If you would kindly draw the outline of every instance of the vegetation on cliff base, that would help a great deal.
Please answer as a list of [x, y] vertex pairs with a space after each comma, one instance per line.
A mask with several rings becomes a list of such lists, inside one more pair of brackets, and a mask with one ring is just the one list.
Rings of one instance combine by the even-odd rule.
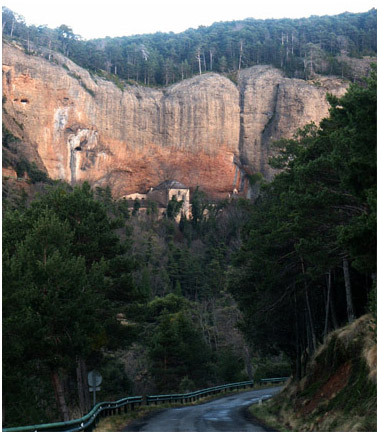
[[[80, 373], [85, 359], [89, 363], [100, 356], [99, 348], [118, 348], [120, 341], [127, 342], [132, 334], [130, 330], [118, 324], [112, 298], [122, 283], [122, 297], [135, 298], [131, 274], [134, 263], [125, 255], [128, 249], [128, 242], [121, 242], [114, 232], [117, 222], [108, 218], [104, 206], [99, 202], [95, 201], [88, 185], [84, 184], [70, 192], [67, 188], [57, 187], [27, 207], [5, 210], [3, 217], [3, 338], [7, 343], [3, 350], [3, 401], [7, 420], [34, 423], [45, 420], [46, 410], [51, 418], [55, 411], [51, 401], [54, 391], [61, 418], [68, 421], [69, 413], [67, 401], [71, 398], [64, 394], [65, 380], [76, 368]], [[89, 397], [81, 375], [77, 377], [77, 388], [80, 408], [83, 412], [88, 406]], [[54, 387], [49, 388], [50, 379]]]
[[123, 201], [114, 201], [109, 187], [92, 190], [87, 183], [74, 187], [62, 184], [44, 187], [39, 183], [39, 194], [32, 199], [28, 198], [19, 206], [13, 201], [5, 200], [3, 218], [3, 338], [7, 343], [3, 351], [3, 406], [6, 427], [63, 420], [85, 414], [90, 408], [91, 402], [86, 384], [86, 373], [95, 367], [103, 374], [102, 390], [97, 393], [98, 400], [113, 400], [133, 394], [182, 392], [219, 384], [247, 379], [246, 364], [250, 364], [242, 337], [235, 326], [240, 314], [232, 298], [225, 291], [226, 271], [232, 252], [238, 248], [240, 230], [250, 207], [245, 201], [215, 205], [207, 203], [205, 195], [198, 191], [199, 206], [209, 208], [208, 219], [195, 211], [196, 219], [183, 219], [179, 225], [168, 216], [160, 221], [156, 212], [144, 215], [137, 209], [133, 217]]

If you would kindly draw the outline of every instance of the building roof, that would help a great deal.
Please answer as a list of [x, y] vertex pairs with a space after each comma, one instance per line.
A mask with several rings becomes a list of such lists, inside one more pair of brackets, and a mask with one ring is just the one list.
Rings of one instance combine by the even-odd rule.
[[153, 189], [154, 191], [159, 190], [178, 189], [189, 189], [186, 186], [178, 181], [174, 180], [166, 180]]

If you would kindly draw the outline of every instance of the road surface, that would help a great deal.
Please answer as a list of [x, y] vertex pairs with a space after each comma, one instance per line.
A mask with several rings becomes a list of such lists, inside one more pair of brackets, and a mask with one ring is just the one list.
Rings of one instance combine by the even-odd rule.
[[263, 427], [255, 424], [247, 419], [244, 414], [247, 407], [263, 398], [263, 400], [280, 391], [281, 387], [273, 387], [273, 388], [244, 392], [218, 399], [198, 405], [164, 410], [150, 416], [145, 419], [134, 422], [123, 431], [142, 432], [230, 432], [263, 432], [267, 430]]

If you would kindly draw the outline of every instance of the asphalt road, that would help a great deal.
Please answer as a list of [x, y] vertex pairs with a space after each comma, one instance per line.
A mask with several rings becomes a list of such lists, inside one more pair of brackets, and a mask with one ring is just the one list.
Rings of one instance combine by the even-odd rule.
[[267, 399], [269, 395], [273, 395], [280, 391], [281, 387], [275, 387], [266, 389], [244, 392], [218, 399], [198, 405], [164, 410], [150, 416], [145, 419], [135, 422], [124, 430], [126, 431], [141, 432], [252, 432], [263, 432], [268, 431], [263, 427], [255, 424], [245, 417], [246, 408], [252, 404], [259, 402], [260, 399]]

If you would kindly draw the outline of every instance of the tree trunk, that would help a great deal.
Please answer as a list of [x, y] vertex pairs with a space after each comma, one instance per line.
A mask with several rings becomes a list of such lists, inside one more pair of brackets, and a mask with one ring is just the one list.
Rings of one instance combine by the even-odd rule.
[[91, 398], [89, 390], [88, 379], [88, 372], [85, 360], [81, 359], [80, 363], [81, 361], [82, 376], [83, 380], [84, 392], [85, 404], [87, 411], [91, 408]]
[[84, 395], [83, 381], [82, 374], [81, 366], [79, 357], [77, 357], [76, 373], [77, 385], [78, 396], [80, 411], [82, 416], [86, 413]]
[[295, 376], [296, 381], [300, 381], [301, 377], [301, 348], [300, 339], [299, 326], [298, 309], [296, 291], [294, 291], [295, 305], [295, 324], [296, 346], [296, 359]]
[[14, 27], [15, 23], [15, 19], [13, 19], [12, 22], [11, 31], [10, 36], [12, 39], [13, 35]]
[[329, 323], [329, 319], [330, 303], [331, 283], [331, 271], [329, 271], [327, 277], [327, 293], [326, 308], [324, 332], [323, 334], [324, 340], [325, 340], [327, 333], [328, 335]]
[[292, 41], [291, 48], [291, 53], [293, 56], [294, 52], [294, 36], [292, 32], [291, 37], [291, 43]]
[[[304, 280], [305, 297], [306, 301], [306, 305], [308, 316], [307, 314], [308, 319], [307, 323], [309, 324], [310, 340], [311, 344], [310, 351], [310, 355], [311, 353], [312, 355], [316, 348], [316, 338], [311, 309], [309, 298], [309, 294], [307, 282], [308, 281]], [[305, 268], [304, 261], [302, 257], [301, 259], [302, 270], [305, 280]]]
[[79, 403], [81, 414], [84, 415], [89, 411], [91, 405], [88, 384], [87, 375], [88, 375], [85, 362], [82, 358], [78, 357], [77, 360], [76, 372], [77, 378], [77, 383]]
[[200, 50], [198, 50], [197, 57], [199, 68], [199, 72], [200, 76], [202, 74], [201, 65], [201, 59]]
[[309, 334], [308, 332], [309, 326], [308, 328], [307, 313], [305, 308], [304, 313], [304, 319], [305, 329], [303, 335], [303, 349], [301, 357], [301, 378], [302, 378], [306, 375], [307, 367], [308, 360], [309, 356], [307, 348], [307, 343]]
[[254, 371], [253, 367], [251, 363], [251, 356], [249, 347], [246, 345], [244, 345], [244, 354], [246, 370], [250, 381], [252, 381], [254, 376]]
[[65, 401], [64, 392], [62, 382], [59, 376], [58, 371], [52, 371], [51, 373], [51, 377], [54, 389], [56, 401], [58, 406], [58, 408], [61, 413], [64, 422], [65, 421], [70, 421], [68, 408]]
[[330, 296], [330, 306], [331, 318], [334, 330], [338, 328], [339, 326], [337, 319], [337, 317], [334, 304], [333, 293], [331, 293]]
[[239, 63], [238, 69], [240, 72], [242, 62], [243, 48], [243, 42], [241, 39], [240, 44], [240, 48]]
[[315, 334], [313, 321], [311, 308], [309, 298], [307, 285], [306, 284], [305, 293], [306, 303], [308, 316], [308, 320], [310, 336], [311, 343], [310, 354], [313, 354], [316, 349], [317, 344], [316, 343], [316, 338]]
[[343, 259], [343, 268], [345, 284], [346, 297], [348, 322], [350, 323], [354, 321], [356, 317], [355, 316], [354, 308], [352, 298], [351, 283], [350, 279], [349, 266], [348, 261], [346, 255]]

